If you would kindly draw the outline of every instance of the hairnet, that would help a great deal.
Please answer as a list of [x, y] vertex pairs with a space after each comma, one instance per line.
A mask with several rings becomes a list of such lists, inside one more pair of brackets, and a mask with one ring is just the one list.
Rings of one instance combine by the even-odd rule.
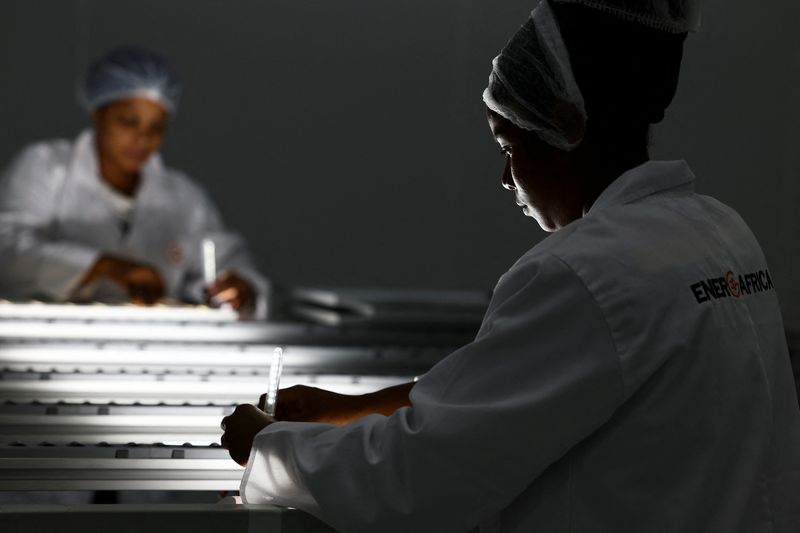
[[127, 46], [115, 48], [89, 67], [81, 93], [81, 98], [86, 108], [92, 112], [104, 105], [118, 100], [133, 97], [141, 97], [160, 103], [171, 113], [176, 112], [181, 88], [176, 76], [163, 57], [151, 51], [139, 47]]
[[483, 94], [483, 100], [490, 109], [525, 130], [535, 131], [542, 140], [561, 149], [570, 150], [579, 144], [584, 134], [586, 117], [583, 98], [572, 73], [568, 53], [557, 22], [548, 0], [542, 0], [532, 12], [530, 17], [493, 61], [488, 86]]
[[639, 23], [660, 30], [675, 33], [685, 33], [698, 30], [700, 23], [700, 9], [698, 0], [556, 0], [560, 3], [574, 3], [601, 10], [615, 15], [620, 18]]
[[[528, 20], [493, 61], [488, 85], [483, 94], [483, 100], [489, 108], [523, 129], [535, 132], [546, 143], [565, 150], [572, 150], [582, 141], [588, 119], [584, 98], [574, 76], [567, 47], [558, 21], [549, 0], [543, 0], [536, 6]], [[621, 20], [638, 23], [651, 28], [674, 33], [682, 33], [699, 28], [699, 0], [556, 0], [557, 4], [578, 4], [610, 14]]]

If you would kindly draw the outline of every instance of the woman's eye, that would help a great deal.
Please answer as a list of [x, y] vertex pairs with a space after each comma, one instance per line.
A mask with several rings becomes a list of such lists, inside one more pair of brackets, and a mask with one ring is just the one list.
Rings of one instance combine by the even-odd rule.
[[500, 149], [501, 154], [507, 157], [511, 156], [511, 148], [508, 146], [501, 146]]

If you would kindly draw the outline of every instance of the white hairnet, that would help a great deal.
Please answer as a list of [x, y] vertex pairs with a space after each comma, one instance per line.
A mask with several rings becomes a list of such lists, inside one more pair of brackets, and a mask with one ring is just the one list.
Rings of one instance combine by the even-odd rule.
[[[574, 77], [567, 48], [549, 0], [542, 0], [532, 12], [528, 20], [493, 61], [488, 85], [482, 96], [487, 107], [523, 129], [535, 132], [544, 142], [564, 150], [571, 150], [580, 143], [585, 132], [587, 118], [584, 99]], [[680, 33], [697, 30], [699, 23], [699, 0], [554, 0], [558, 3], [580, 4], [612, 14], [621, 19], [639, 23], [659, 30]]]
[[120, 47], [114, 49], [89, 68], [80, 94], [86, 108], [92, 112], [106, 104], [119, 100], [132, 97], [141, 97], [160, 103], [172, 114], [176, 111], [181, 90], [177, 77], [163, 58], [154, 52], [138, 47]]
[[676, 33], [685, 33], [698, 30], [700, 23], [700, 4], [698, 0], [555, 0], [561, 3], [570, 3], [579, 4], [607, 12], [623, 19], [639, 23], [660, 30]]
[[523, 129], [533, 131], [544, 141], [553, 146], [569, 151], [579, 144], [584, 134], [586, 117], [583, 98], [572, 73], [568, 53], [557, 22], [548, 0], [542, 0], [533, 11], [529, 19], [511, 39], [498, 56], [494, 58], [488, 86], [482, 95], [487, 107]]

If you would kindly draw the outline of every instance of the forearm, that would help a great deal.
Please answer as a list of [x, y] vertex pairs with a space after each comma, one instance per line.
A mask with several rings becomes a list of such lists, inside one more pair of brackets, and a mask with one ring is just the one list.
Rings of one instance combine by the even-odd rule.
[[[347, 424], [370, 414], [380, 414], [389, 415], [402, 407], [410, 405], [409, 396], [413, 383], [409, 382], [362, 395], [345, 395], [318, 388], [300, 385], [281, 390], [278, 395], [276, 412], [278, 420], [287, 421], [318, 422], [339, 425]], [[263, 408], [264, 395], [260, 401]]]
[[401, 407], [410, 406], [409, 393], [414, 386], [414, 382], [409, 382], [354, 397], [352, 416], [351, 421], [370, 414], [380, 414], [388, 416]]

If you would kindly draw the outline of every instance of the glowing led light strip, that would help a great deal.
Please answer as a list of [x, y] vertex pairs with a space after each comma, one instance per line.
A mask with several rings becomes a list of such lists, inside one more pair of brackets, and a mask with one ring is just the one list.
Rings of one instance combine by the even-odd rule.
[[214, 241], [208, 238], [203, 238], [202, 243], [203, 270], [205, 286], [211, 286], [215, 281], [217, 277], [216, 258], [216, 250]]
[[112, 445], [126, 445], [132, 443], [151, 445], [156, 443], [171, 446], [180, 446], [187, 444], [194, 446], [206, 446], [218, 443], [222, 432], [219, 428], [219, 420], [217, 420], [217, 431], [195, 432], [190, 433], [186, 432], [144, 430], [133, 432], [123, 432], [111, 428], [104, 430], [97, 428], [89, 432], [78, 427], [65, 429], [59, 429], [57, 433], [48, 434], [44, 433], [29, 433], [11, 430], [3, 432], [3, 439], [8, 442], [20, 442], [32, 445], [44, 442], [55, 445], [68, 445], [74, 443], [80, 443], [84, 445], [90, 445], [100, 442]]
[[276, 347], [274, 350], [270, 368], [267, 395], [266, 393], [265, 412], [268, 416], [274, 417], [277, 397], [283, 366], [284, 350], [280, 347]]
[[210, 429], [217, 430], [221, 416], [195, 415], [102, 415], [28, 415], [0, 414], [0, 427], [7, 428], [12, 427], [19, 428], [33, 426], [44, 431], [51, 426], [82, 426], [87, 431], [91, 431], [91, 428], [126, 427], [147, 429], [158, 428], [201, 428], [203, 432]]
[[[121, 346], [106, 345], [101, 347], [92, 343], [78, 345], [41, 343], [36, 345], [16, 344], [0, 344], [0, 367], [11, 367], [80, 366], [95, 365], [99, 368], [140, 367], [161, 368], [165, 367], [180, 368], [211, 368], [218, 367], [228, 369], [239, 367], [254, 368], [267, 372], [268, 354], [274, 353], [275, 345], [250, 345], [243, 350], [238, 346], [218, 346], [210, 345], [190, 346], [146, 346], [142, 348], [127, 345]], [[374, 366], [376, 358], [376, 350], [371, 348], [309, 347], [292, 347], [292, 367], [309, 367], [325, 365], [329, 368], [338, 364]]]
[[0, 338], [17, 339], [57, 339], [66, 340], [147, 341], [151, 342], [166, 341], [195, 342], [264, 343], [268, 342], [276, 336], [287, 333], [301, 333], [306, 328], [292, 325], [274, 325], [239, 323], [224, 324], [224, 327], [159, 323], [150, 324], [140, 323], [81, 323], [57, 322], [44, 324], [40, 321], [30, 320], [0, 321]]
[[45, 346], [33, 347], [15, 346], [7, 347], [0, 344], [0, 366], [12, 364], [45, 365], [83, 365], [92, 364], [100, 366], [163, 366], [216, 367], [230, 368], [235, 367], [261, 367], [266, 371], [267, 366], [263, 355], [269, 351], [242, 351], [236, 348], [221, 347], [216, 350], [167, 349], [159, 350], [144, 350], [133, 348], [107, 348], [99, 349], [93, 346], [50, 348]]
[[178, 305], [180, 306], [158, 305], [145, 307], [133, 305], [87, 304], [54, 304], [37, 302], [27, 303], [12, 303], [0, 299], [0, 318], [17, 319], [55, 319], [117, 321], [123, 320], [134, 321], [161, 322], [230, 322], [238, 320], [238, 315], [231, 309], [219, 309], [201, 306]]
[[[232, 403], [255, 403], [263, 392], [263, 377], [257, 376], [248, 379], [232, 377], [224, 381], [197, 381], [193, 382], [140, 380], [121, 380], [113, 375], [106, 379], [93, 379], [13, 380], [0, 380], [0, 398], [19, 401], [86, 401], [103, 403], [133, 401], [144, 403], [171, 402]], [[309, 384], [345, 394], [360, 394], [409, 381], [409, 376], [366, 376], [320, 375], [313, 376], [291, 375], [284, 379], [284, 385]]]

